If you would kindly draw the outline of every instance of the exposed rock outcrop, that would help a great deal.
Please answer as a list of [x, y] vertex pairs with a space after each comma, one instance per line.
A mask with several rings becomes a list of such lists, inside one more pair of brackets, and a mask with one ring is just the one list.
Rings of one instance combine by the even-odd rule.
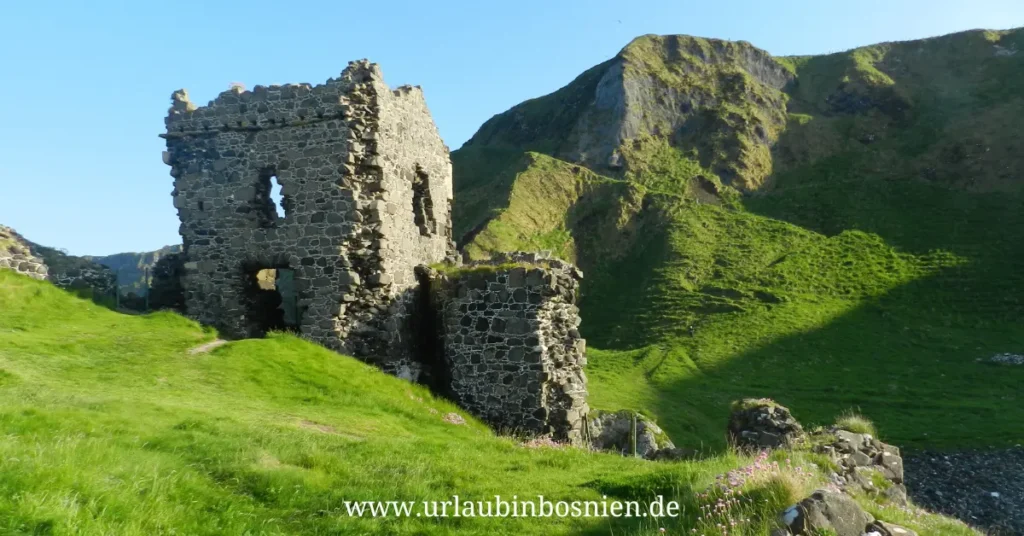
[[796, 446], [805, 440], [806, 435], [802, 427], [791, 414], [789, 409], [769, 399], [743, 399], [733, 404], [727, 432], [729, 442], [738, 449], [745, 450], [770, 449]]
[[834, 483], [844, 490], [851, 487], [870, 495], [881, 495], [898, 504], [906, 504], [907, 494], [904, 484], [904, 474], [903, 461], [898, 448], [882, 442], [868, 434], [856, 433], [834, 427], [828, 430], [811, 434], [810, 441], [814, 444], [813, 451], [828, 455], [836, 464], [839, 470], [833, 475]]
[[780, 516], [780, 520], [784, 527], [773, 532], [772, 536], [815, 536], [826, 534], [837, 536], [917, 536], [916, 532], [901, 526], [875, 519], [872, 515], [864, 511], [856, 501], [845, 493], [827, 490], [817, 490], [808, 497], [784, 511]]
[[643, 164], [635, 155], [633, 144], [652, 137], [665, 139], [679, 151], [695, 153], [698, 160], [726, 183], [742, 189], [755, 189], [770, 173], [770, 149], [786, 122], [786, 99], [782, 90], [795, 76], [766, 52], [746, 43], [677, 35], [643, 35], [630, 42], [615, 57], [591, 69], [555, 93], [519, 105], [487, 121], [465, 146], [472, 147], [505, 145], [530, 147], [545, 138], [553, 156], [583, 165], [600, 172], [628, 172]]
[[849, 496], [843, 493], [826, 490], [819, 490], [782, 513], [781, 519], [791, 534], [798, 535], [814, 535], [821, 534], [825, 531], [833, 531], [836, 536], [862, 536], [867, 526], [875, 521], [873, 517], [867, 513]]

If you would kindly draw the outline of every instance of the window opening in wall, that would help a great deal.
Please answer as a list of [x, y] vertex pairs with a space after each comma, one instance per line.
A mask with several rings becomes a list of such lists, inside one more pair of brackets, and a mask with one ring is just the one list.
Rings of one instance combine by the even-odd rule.
[[275, 209], [278, 219], [281, 219], [285, 217], [284, 211], [283, 198], [281, 191], [282, 187], [279, 180], [275, 175], [271, 179], [271, 186], [270, 197]]
[[413, 207], [414, 221], [423, 236], [430, 236], [437, 233], [436, 224], [436, 220], [434, 216], [433, 204], [430, 193], [429, 176], [421, 167], [417, 165], [414, 175], [412, 188], [413, 192]]
[[290, 331], [297, 332], [301, 323], [301, 313], [298, 306], [298, 295], [296, 291], [294, 270], [282, 267], [274, 268], [262, 268], [257, 266], [246, 270], [245, 300], [246, 304], [246, 315], [255, 336], [262, 336], [271, 331]]
[[256, 185], [255, 202], [257, 206], [260, 226], [265, 228], [272, 227], [280, 220], [287, 216], [288, 208], [288, 200], [282, 195], [282, 185], [274, 170], [266, 170], [261, 172]]

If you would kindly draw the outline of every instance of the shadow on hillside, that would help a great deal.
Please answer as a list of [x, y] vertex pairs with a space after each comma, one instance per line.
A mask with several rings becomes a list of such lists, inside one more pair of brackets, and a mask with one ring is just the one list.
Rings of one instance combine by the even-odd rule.
[[[569, 219], [574, 220], [573, 233], [579, 253], [579, 267], [585, 273], [579, 303], [585, 319], [581, 327], [588, 342], [603, 349], [624, 350], [637, 347], [650, 338], [649, 326], [640, 320], [650, 313], [644, 295], [658, 278], [657, 267], [662, 265], [670, 250], [667, 230], [657, 222], [664, 221], [647, 206], [634, 218], [634, 230], [629, 237], [615, 236], [615, 242], [628, 245], [626, 254], [620, 254], [616, 260], [610, 261], [603, 253], [613, 241], [604, 233], [591, 234], [591, 219], [585, 216], [580, 217], [575, 206]], [[593, 218], [607, 216], [598, 212]]]
[[764, 310], [727, 319], [733, 325], [762, 322], [750, 327], [769, 334], [770, 342], [735, 350], [715, 338], [714, 323], [691, 338], [683, 334], [661, 346], [667, 357], [663, 370], [688, 357], [700, 367], [702, 376], [654, 372], [652, 382], [660, 398], [655, 412], [677, 444], [695, 448], [696, 437], [717, 437], [712, 450], [724, 449], [729, 402], [742, 397], [770, 397], [789, 407], [804, 425], [831, 423], [842, 411], [856, 408], [875, 422], [883, 439], [903, 447], [947, 448], [1014, 445], [1023, 441], [1024, 407], [1019, 389], [1024, 383], [1024, 368], [989, 363], [990, 356], [1005, 352], [1024, 354], [1024, 198], [960, 193], [914, 183], [881, 182], [874, 188], [808, 188], [805, 194], [777, 199], [767, 196], [750, 202], [751, 210], [830, 235], [849, 228], [877, 234], [898, 249], [918, 255], [941, 249], [967, 260], [963, 265], [938, 269], [933, 274], [892, 289], [885, 295], [863, 302], [814, 329], [774, 337], [763, 322], [782, 317], [764, 312], [776, 306], [782, 315], [791, 304], [766, 305]]

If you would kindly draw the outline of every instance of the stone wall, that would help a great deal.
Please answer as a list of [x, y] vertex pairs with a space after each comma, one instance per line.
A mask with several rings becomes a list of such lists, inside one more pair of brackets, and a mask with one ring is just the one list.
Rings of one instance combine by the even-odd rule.
[[[167, 120], [165, 161], [175, 179], [174, 204], [178, 210], [183, 241], [185, 306], [189, 314], [233, 337], [260, 336], [263, 329], [249, 293], [253, 273], [262, 268], [294, 269], [300, 331], [305, 338], [375, 363], [386, 370], [415, 380], [419, 375], [409, 324], [416, 293], [415, 265], [441, 261], [453, 252], [450, 221], [451, 169], [448, 151], [439, 137], [419, 88], [388, 89], [377, 66], [364, 60], [350, 63], [340, 77], [319, 85], [256, 86], [251, 92], [232, 88], [204, 107], [193, 106], [184, 90], [175, 91]], [[269, 192], [275, 183], [281, 186], [283, 217], [278, 216]]]
[[589, 410], [586, 403], [585, 344], [578, 330], [580, 320], [575, 296], [583, 274], [572, 265], [540, 255], [514, 253], [440, 272], [429, 270], [431, 300], [439, 315], [439, 328], [442, 359], [450, 376], [446, 391], [463, 407], [497, 428], [551, 436], [559, 440], [581, 445], [585, 440], [585, 418]]
[[45, 280], [47, 276], [47, 267], [43, 259], [33, 254], [28, 242], [11, 228], [0, 225], [0, 268], [5, 268], [39, 280]]

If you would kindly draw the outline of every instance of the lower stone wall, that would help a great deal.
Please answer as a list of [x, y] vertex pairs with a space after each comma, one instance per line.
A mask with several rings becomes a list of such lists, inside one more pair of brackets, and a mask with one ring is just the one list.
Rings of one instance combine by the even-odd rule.
[[438, 312], [441, 360], [449, 376], [446, 391], [462, 406], [493, 426], [509, 431], [551, 436], [557, 440], [578, 444], [585, 443], [585, 417], [589, 410], [586, 403], [585, 344], [578, 330], [580, 319], [575, 297], [582, 273], [572, 265], [534, 254], [514, 253], [442, 272], [428, 270], [431, 300]]
[[47, 278], [57, 286], [67, 289], [80, 290], [90, 290], [95, 297], [114, 297], [117, 290], [117, 282], [115, 273], [105, 266], [92, 264], [84, 266], [80, 265], [65, 267], [50, 268]]
[[33, 254], [27, 241], [12, 229], [8, 227], [0, 225], [0, 268], [6, 268], [33, 278], [42, 280], [47, 278], [47, 267], [43, 259]]

